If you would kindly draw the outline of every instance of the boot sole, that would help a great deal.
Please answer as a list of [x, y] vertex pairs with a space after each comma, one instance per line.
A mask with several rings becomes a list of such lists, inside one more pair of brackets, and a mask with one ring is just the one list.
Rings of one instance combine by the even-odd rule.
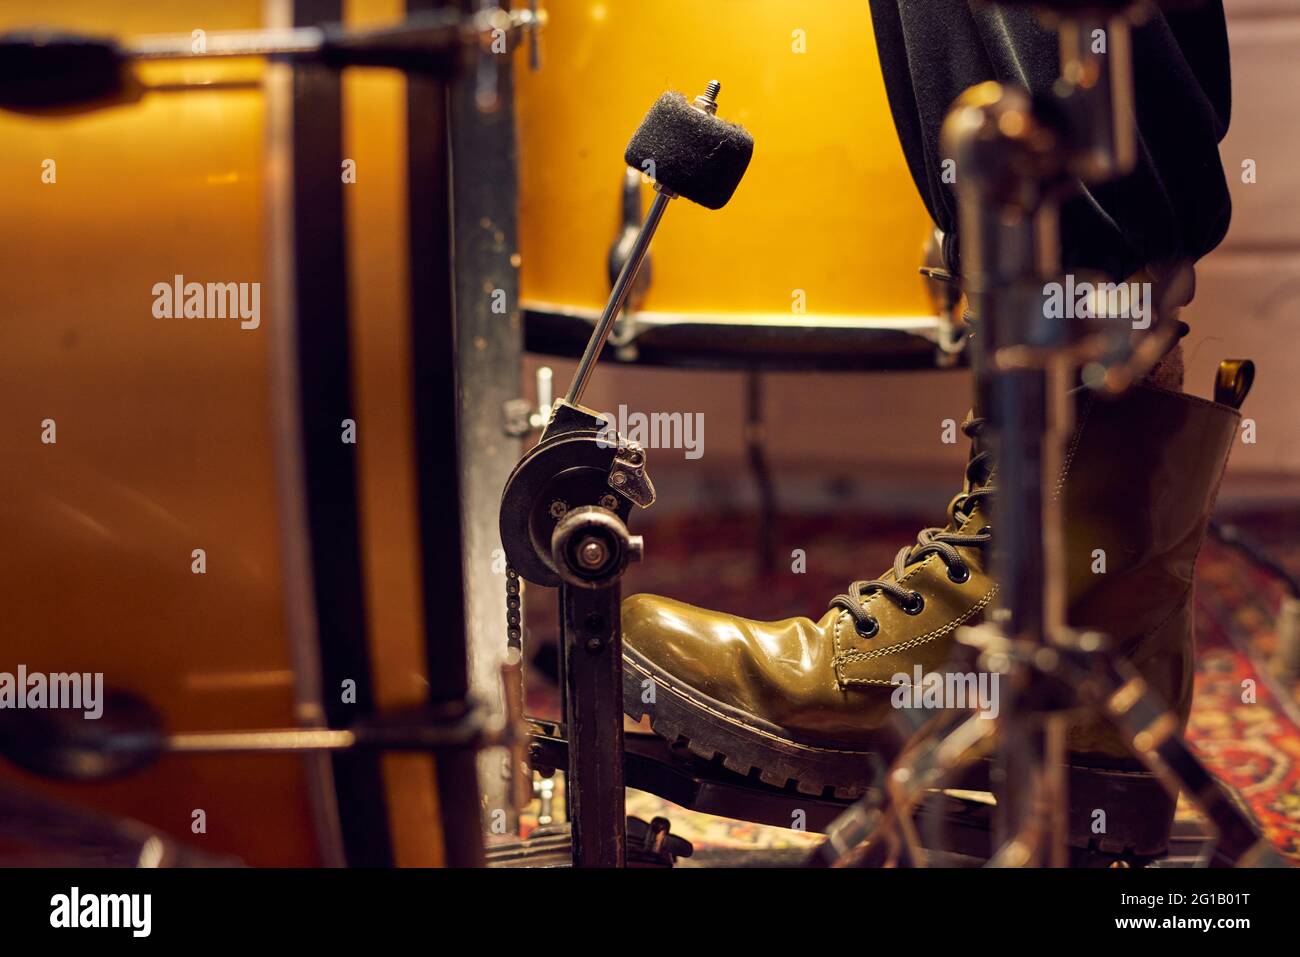
[[[668, 677], [629, 647], [623, 653], [624, 712], [636, 721], [647, 715], [655, 733], [705, 761], [718, 761], [729, 770], [779, 788], [790, 788], [807, 795], [847, 800], [863, 796], [885, 760], [879, 751], [840, 748], [793, 740], [779, 728], [722, 703]], [[1067, 768], [1069, 798], [1068, 821], [1070, 846], [1108, 854], [1156, 857], [1167, 851], [1176, 802], [1153, 775], [1141, 767], [1107, 768], [1086, 764], [1073, 755]], [[989, 790], [990, 761], [976, 761], [950, 788], [982, 791]], [[652, 703], [641, 700], [645, 680], [653, 682], [655, 689]]]

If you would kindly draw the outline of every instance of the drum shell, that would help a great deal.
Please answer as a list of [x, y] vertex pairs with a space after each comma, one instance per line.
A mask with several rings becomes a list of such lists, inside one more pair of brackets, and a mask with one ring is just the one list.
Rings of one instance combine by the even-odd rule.
[[[0, 566], [7, 615], [0, 670], [103, 672], [104, 683], [148, 699], [172, 732], [279, 728], [314, 722], [319, 712], [290, 639], [285, 608], [283, 489], [277, 479], [272, 339], [278, 278], [269, 266], [274, 235], [267, 65], [258, 59], [145, 64], [139, 72], [146, 85], [171, 89], [92, 113], [39, 117], [0, 113], [0, 179], [6, 199], [6, 228], [0, 236], [0, 390], [5, 404]], [[348, 192], [356, 405], [366, 441], [357, 444], [375, 704], [380, 707], [418, 704], [425, 689], [415, 560], [404, 261], [404, 83], [391, 71], [356, 72], [344, 80], [345, 153], [362, 170]], [[139, 774], [99, 784], [50, 783], [0, 764], [0, 775], [68, 801], [135, 818], [198, 848], [264, 865], [339, 863], [320, 819], [323, 796], [300, 756], [168, 756]], [[9, 5], [0, 17], [0, 30], [35, 24], [119, 36], [263, 26], [268, 5], [252, 0], [107, 5], [87, 2]], [[393, 754], [381, 762], [396, 863], [435, 864], [442, 858], [430, 757]], [[179, 274], [187, 281], [260, 283], [260, 321], [248, 329], [238, 319], [157, 318], [152, 289]], [[390, 21], [403, 11], [394, 0], [347, 4], [353, 21]], [[55, 421], [57, 443], [42, 442], [45, 420]], [[45, 160], [54, 160], [55, 182], [42, 182]], [[194, 573], [200, 548], [207, 571]]]
[[[666, 88], [695, 96], [713, 78], [722, 83], [718, 114], [749, 129], [755, 138], [754, 160], [727, 207], [716, 213], [680, 200], [673, 202], [651, 249], [653, 278], [640, 309], [666, 314], [783, 316], [930, 317], [936, 312], [918, 272], [924, 243], [932, 226], [910, 176], [888, 108], [867, 5], [830, 2], [791, 4], [778, 0], [672, 0], [651, 4], [628, 0], [550, 0], [542, 70], [518, 74], [521, 283], [526, 310], [600, 310], [608, 295], [607, 257], [619, 230], [624, 148], [647, 109]], [[645, 184], [642, 208], [648, 207], [651, 186]]]

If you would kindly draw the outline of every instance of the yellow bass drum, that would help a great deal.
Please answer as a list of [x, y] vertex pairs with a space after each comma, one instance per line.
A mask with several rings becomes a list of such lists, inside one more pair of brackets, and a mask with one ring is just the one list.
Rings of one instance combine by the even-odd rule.
[[[277, 491], [271, 350], [277, 292], [268, 262], [272, 191], [269, 134], [272, 67], [257, 59], [144, 63], [138, 72], [151, 91], [135, 102], [82, 113], [34, 116], [0, 111], [0, 185], [7, 227], [0, 232], [0, 393], [3, 403], [0, 577], [5, 602], [0, 673], [102, 673], [104, 685], [147, 701], [172, 733], [279, 728], [311, 723], [320, 703], [311, 701], [286, 622], [281, 498]], [[404, 80], [394, 71], [350, 71], [344, 78], [344, 153], [360, 171], [347, 192], [357, 407], [370, 426], [357, 449], [374, 703], [378, 708], [418, 704], [425, 694], [415, 555], [409, 379], [406, 362]], [[270, 866], [342, 863], [340, 813], [311, 759], [292, 755], [172, 755], [137, 773], [98, 783], [53, 782], [0, 761], [0, 794], [13, 789], [136, 820], [196, 850]], [[9, 3], [0, 12], [0, 32], [37, 25], [118, 37], [261, 27], [277, 5], [250, 0], [157, 0], [127, 4], [65, 0], [59, 4]], [[439, 864], [443, 852], [431, 757], [393, 754], [381, 758], [382, 807], [395, 864]], [[191, 281], [261, 284], [259, 319], [159, 317], [156, 286]], [[350, 22], [386, 22], [403, 15], [400, 0], [347, 3]]]
[[780, 0], [663, 0], [548, 0], [541, 71], [518, 73], [521, 284], [530, 350], [563, 354], [579, 351], [610, 290], [610, 251], [647, 203], [651, 187], [643, 182], [624, 204], [624, 147], [651, 103], [667, 88], [695, 96], [712, 79], [720, 80], [719, 115], [748, 128], [756, 138], [753, 160], [736, 194], [724, 209], [712, 212], [682, 200], [672, 202], [651, 248], [650, 281], [634, 294], [635, 312], [614, 331], [619, 356], [643, 361], [789, 364], [803, 358], [817, 365], [835, 365], [836, 356], [856, 366], [934, 364], [935, 347], [949, 327], [917, 269], [933, 227], [909, 174], [890, 115], [866, 4], [824, 0], [795, 4]]

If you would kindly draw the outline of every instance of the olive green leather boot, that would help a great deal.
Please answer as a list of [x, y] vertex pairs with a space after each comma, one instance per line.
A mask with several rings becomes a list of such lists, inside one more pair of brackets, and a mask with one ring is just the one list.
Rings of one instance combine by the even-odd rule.
[[[982, 422], [971, 418], [964, 428], [973, 441], [963, 489], [950, 503], [946, 528], [924, 530], [879, 579], [852, 584], [820, 618], [761, 622], [649, 595], [633, 595], [623, 602], [625, 712], [635, 719], [648, 714], [654, 731], [742, 774], [756, 773], [766, 783], [818, 795], [828, 788], [843, 797], [863, 791], [873, 766], [865, 757], [881, 744], [897, 676], [942, 671], [952, 652], [956, 628], [979, 622], [998, 592], [988, 570], [989, 544], [998, 534], [988, 514], [996, 491], [990, 452], [981, 443]], [[1240, 418], [1235, 407], [1143, 385], [1116, 402], [1082, 396], [1058, 494], [1064, 494], [1070, 625], [1106, 632], [1185, 723], [1191, 704], [1193, 655], [1192, 610], [1193, 567]], [[1129, 770], [1135, 767], [1122, 743], [1101, 725], [1080, 719], [1070, 732], [1071, 765]]]

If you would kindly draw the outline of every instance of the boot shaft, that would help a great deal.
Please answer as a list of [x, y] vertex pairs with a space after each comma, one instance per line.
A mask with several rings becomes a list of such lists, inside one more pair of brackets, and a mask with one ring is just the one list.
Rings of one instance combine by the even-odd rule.
[[[1063, 485], [1068, 576], [1069, 622], [1073, 627], [1104, 632], [1119, 653], [1130, 660], [1185, 727], [1191, 707], [1194, 669], [1193, 570], [1241, 417], [1234, 407], [1142, 385], [1117, 402], [1090, 397], [1083, 402]], [[1126, 746], [1108, 726], [1096, 719], [1073, 724], [1067, 737], [1071, 752], [1117, 760], [1129, 759]]]
[[1116, 402], [1089, 396], [1082, 400], [1073, 444], [1067, 453], [1063, 483], [1069, 609], [1067, 621], [1074, 627], [1100, 630], [1125, 643], [1158, 629], [1189, 596], [1196, 557], [1205, 536], [1210, 514], [1240, 420], [1240, 412], [1229, 406], [1148, 386], [1140, 386]]

